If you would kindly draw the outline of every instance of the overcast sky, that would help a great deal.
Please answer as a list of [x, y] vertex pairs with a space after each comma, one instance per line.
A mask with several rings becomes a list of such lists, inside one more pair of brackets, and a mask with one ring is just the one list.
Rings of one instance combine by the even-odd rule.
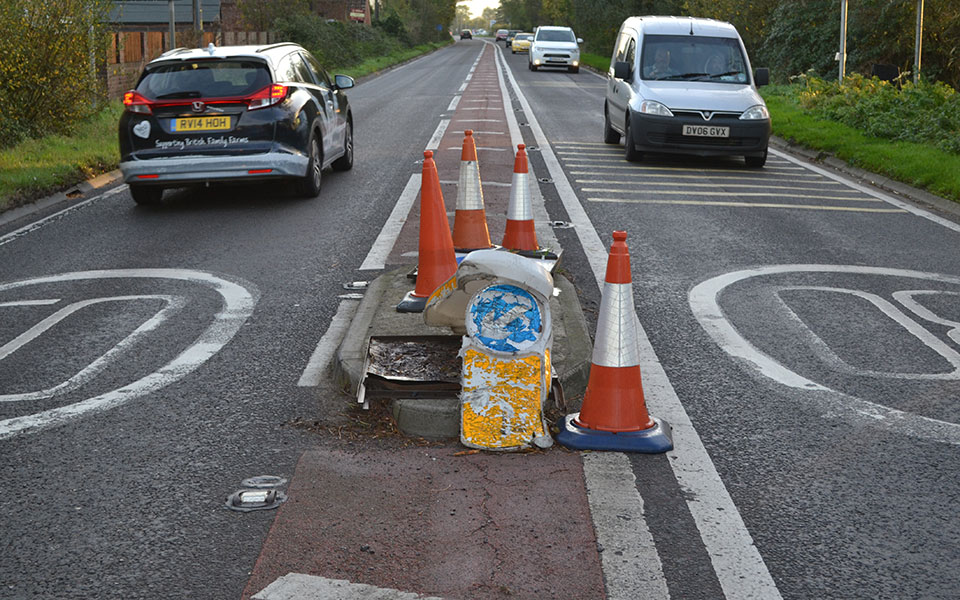
[[485, 8], [497, 8], [499, 5], [499, 0], [462, 0], [457, 4], [466, 4], [469, 9], [471, 17], [477, 17], [481, 16], [482, 12]]

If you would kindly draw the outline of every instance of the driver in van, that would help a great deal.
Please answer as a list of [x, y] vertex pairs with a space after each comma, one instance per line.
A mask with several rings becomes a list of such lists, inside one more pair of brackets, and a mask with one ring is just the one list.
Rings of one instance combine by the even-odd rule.
[[666, 76], [675, 74], [674, 70], [670, 67], [671, 56], [670, 51], [665, 48], [658, 48], [655, 53], [654, 65], [647, 67], [646, 77], [652, 79], [658, 79]]

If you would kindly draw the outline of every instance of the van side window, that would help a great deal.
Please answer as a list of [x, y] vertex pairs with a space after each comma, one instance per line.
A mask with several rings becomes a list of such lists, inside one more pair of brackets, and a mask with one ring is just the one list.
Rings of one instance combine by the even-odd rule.
[[626, 33], [622, 33], [617, 41], [614, 60], [616, 62], [620, 62], [625, 60], [627, 42], [630, 38]]
[[631, 70], [635, 64], [636, 60], [636, 40], [630, 37], [627, 46], [624, 60], [631, 65]]

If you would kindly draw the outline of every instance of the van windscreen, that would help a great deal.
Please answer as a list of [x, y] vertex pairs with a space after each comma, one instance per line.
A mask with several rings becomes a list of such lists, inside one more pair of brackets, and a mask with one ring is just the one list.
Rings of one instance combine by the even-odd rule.
[[731, 38], [678, 35], [646, 35], [643, 39], [643, 46], [641, 56], [641, 75], [642, 79], [655, 80], [709, 81], [738, 84], [747, 84], [749, 80], [744, 57], [738, 40]]

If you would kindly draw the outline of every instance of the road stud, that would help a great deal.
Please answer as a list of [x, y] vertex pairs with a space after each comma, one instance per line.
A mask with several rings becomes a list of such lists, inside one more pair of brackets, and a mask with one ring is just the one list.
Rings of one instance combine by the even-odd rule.
[[432, 151], [425, 151], [421, 183], [418, 258], [418, 268], [415, 289], [407, 294], [396, 308], [398, 312], [422, 312], [431, 294], [455, 274], [457, 267], [457, 263], [437, 170]]
[[639, 360], [637, 321], [633, 299], [630, 261], [625, 231], [615, 231], [608, 261], [588, 384], [580, 412], [566, 415], [556, 439], [559, 443], [570, 448], [585, 450], [604, 450], [645, 453], [661, 453], [673, 449], [671, 429], [667, 422], [650, 417], [645, 405]]

